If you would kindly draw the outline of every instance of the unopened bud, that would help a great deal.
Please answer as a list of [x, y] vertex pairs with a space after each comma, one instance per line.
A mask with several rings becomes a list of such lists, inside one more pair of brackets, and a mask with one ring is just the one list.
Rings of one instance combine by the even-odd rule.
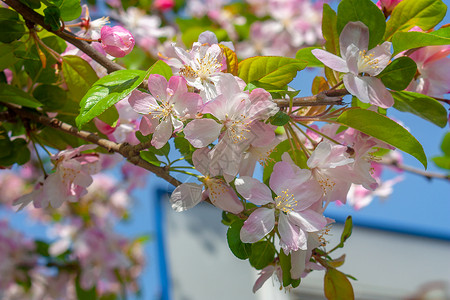
[[103, 48], [105, 52], [115, 57], [122, 57], [130, 53], [135, 45], [135, 41], [133, 35], [129, 31], [124, 28], [120, 26], [108, 27], [110, 26], [104, 26], [101, 30], [101, 43]]

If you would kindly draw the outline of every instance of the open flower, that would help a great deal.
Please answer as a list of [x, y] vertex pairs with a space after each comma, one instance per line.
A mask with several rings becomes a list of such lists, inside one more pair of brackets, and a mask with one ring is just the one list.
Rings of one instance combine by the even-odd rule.
[[334, 70], [345, 73], [343, 80], [346, 89], [353, 95], [363, 102], [385, 108], [391, 107], [394, 103], [392, 96], [379, 78], [373, 77], [379, 74], [389, 63], [391, 56], [390, 50], [391, 46], [391, 42], [385, 42], [368, 51], [369, 37], [369, 31], [366, 25], [359, 21], [357, 22], [349, 22], [344, 28], [339, 38], [341, 57], [320, 49], [316, 49], [312, 50], [313, 55], [327, 66]]
[[148, 80], [148, 87], [151, 94], [144, 93], [137, 90], [133, 91], [128, 100], [133, 109], [137, 112], [145, 115], [141, 121], [139, 129], [143, 135], [147, 135], [153, 132], [152, 145], [159, 149], [165, 145], [174, 132], [180, 131], [183, 127], [183, 120], [195, 116], [198, 107], [201, 102], [200, 95], [188, 92], [185, 80], [179, 76], [174, 76], [170, 78], [169, 83], [163, 76], [156, 74], [151, 74]]
[[[244, 223], [240, 233], [241, 240], [245, 243], [255, 243], [272, 231], [275, 226], [276, 220], [278, 223], [278, 230], [280, 234], [280, 244], [285, 252], [301, 250], [307, 250], [307, 233], [321, 230], [327, 223], [325, 217], [310, 207], [321, 200], [322, 194], [319, 184], [313, 179], [309, 170], [304, 170], [285, 161], [282, 161], [275, 164], [269, 183], [271, 190], [264, 184], [253, 178], [245, 176], [236, 179], [235, 183], [237, 191], [247, 200], [257, 205], [263, 206], [256, 209]], [[272, 199], [272, 191], [278, 196]]]

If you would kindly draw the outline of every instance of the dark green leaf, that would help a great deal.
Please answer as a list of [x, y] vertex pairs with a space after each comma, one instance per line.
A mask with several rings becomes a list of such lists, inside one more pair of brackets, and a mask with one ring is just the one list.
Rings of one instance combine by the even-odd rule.
[[3, 70], [11, 66], [17, 62], [18, 58], [16, 57], [14, 52], [16, 47], [15, 43], [11, 43], [9, 44], [0, 44], [0, 70]]
[[285, 113], [281, 111], [278, 111], [274, 116], [270, 118], [270, 122], [272, 125], [281, 126], [285, 125], [286, 124], [290, 121], [290, 116]]
[[10, 166], [17, 162], [18, 165], [22, 165], [24, 164], [30, 160], [30, 152], [27, 146], [27, 142], [23, 139], [21, 138], [17, 138], [12, 141], [11, 142], [10, 148], [11, 150], [10, 155], [1, 158], [0, 161], [0, 165], [3, 166]]
[[227, 239], [229, 247], [233, 254], [238, 258], [244, 260], [248, 258], [251, 254], [251, 251], [252, 245], [247, 243], [243, 243], [240, 238], [240, 232], [242, 227], [244, 223], [242, 220], [235, 220], [228, 229], [227, 232]]
[[41, 5], [40, 0], [21, 0], [19, 1], [25, 4], [31, 8], [33, 9], [37, 9], [41, 7]]
[[59, 30], [60, 26], [60, 11], [58, 7], [54, 6], [50, 6], [45, 9], [44, 10], [44, 22], [51, 27], [52, 30], [55, 31]]
[[303, 48], [297, 51], [296, 56], [296, 58], [300, 60], [305, 61], [308, 63], [307, 67], [323, 67], [324, 65], [321, 61], [316, 58], [311, 52], [312, 50], [317, 49], [323, 49], [320, 47], [306, 47], [308, 48]]
[[0, 85], [0, 100], [1, 102], [17, 104], [25, 107], [36, 108], [42, 105], [41, 103], [25, 92], [18, 88], [14, 86], [2, 83]]
[[381, 42], [383, 38], [386, 26], [385, 17], [379, 8], [370, 0], [342, 0], [338, 6], [337, 15], [337, 30], [340, 35], [347, 23], [352, 22], [360, 21], [368, 27], [369, 31], [369, 50]]
[[4, 127], [2, 126], [0, 126], [0, 149], [2, 149], [2, 151], [0, 151], [0, 158], [4, 158], [10, 156], [12, 152], [12, 144], [8, 135], [8, 133]]
[[161, 156], [165, 156], [167, 157], [170, 151], [170, 145], [171, 144], [167, 143], [162, 147], [163, 148], [157, 149], [153, 147], [149, 147], [151, 148], [147, 149], [156, 155]]
[[447, 8], [445, 4], [440, 0], [403, 0], [396, 6], [387, 22], [386, 27], [385, 40], [390, 41], [395, 33], [401, 31], [409, 31], [412, 27], [417, 26], [426, 31], [437, 25], [445, 16]]
[[291, 269], [291, 254], [287, 255], [283, 252], [285, 251], [280, 251], [279, 258], [280, 268], [281, 266], [282, 272], [282, 281], [283, 287], [287, 287], [291, 284], [292, 280], [290, 273]]
[[262, 269], [272, 263], [274, 259], [275, 251], [273, 244], [267, 241], [262, 241], [252, 244], [251, 249], [251, 253], [249, 257], [250, 264], [255, 268], [259, 270]]
[[80, 276], [79, 274], [76, 278], [76, 283], [75, 288], [76, 286], [76, 291], [77, 299], [90, 300], [97, 300], [96, 288], [95, 285], [91, 288], [88, 290], [86, 290], [81, 287], [80, 280]]
[[377, 77], [380, 78], [384, 85], [390, 89], [399, 91], [406, 89], [416, 73], [417, 69], [417, 65], [411, 58], [407, 57], [400, 57], [389, 64]]
[[[68, 55], [63, 57], [62, 71], [68, 88], [69, 96], [70, 94], [75, 101], [80, 101], [85, 95], [91, 87], [98, 79], [98, 77], [96, 73], [89, 64], [79, 56]], [[104, 110], [100, 112], [101, 114]]]
[[410, 134], [405, 128], [387, 117], [375, 112], [369, 110], [354, 108], [344, 112], [338, 117], [336, 121], [341, 124], [358, 130], [368, 135], [372, 136], [393, 146], [411, 155], [417, 159], [423, 164], [426, 169], [427, 165], [427, 159], [422, 146], [415, 137]]
[[14, 20], [18, 21], [20, 20], [19, 15], [17, 12], [11, 9], [0, 7], [0, 21], [7, 20]]
[[450, 27], [445, 27], [430, 33], [422, 32], [396, 32], [393, 36], [392, 40], [394, 51], [394, 55], [400, 52], [405, 50], [427, 46], [440, 45], [450, 45]]
[[42, 103], [45, 109], [52, 111], [61, 109], [64, 105], [67, 100], [67, 94], [64, 90], [59, 87], [54, 85], [43, 84], [36, 87], [33, 92], [33, 96]]
[[47, 242], [39, 240], [35, 240], [36, 248], [36, 252], [42, 256], [48, 257], [50, 256], [49, 251], [49, 245]]
[[18, 20], [4, 20], [0, 21], [0, 42], [6, 43], [10, 43], [19, 39], [27, 32], [24, 25], [22, 21]]
[[345, 274], [333, 268], [329, 268], [326, 272], [324, 279], [324, 287], [325, 295], [328, 300], [350, 300], [355, 299], [352, 285], [351, 284]]
[[395, 101], [394, 106], [397, 110], [405, 112], [409, 112], [414, 114], [442, 128], [446, 126], [447, 122], [447, 112], [443, 105], [436, 100], [428, 96], [419, 93], [404, 91], [400, 92], [391, 92], [392, 95]]
[[297, 59], [284, 57], [268, 56], [259, 56], [248, 58], [240, 62], [238, 68], [238, 76], [247, 83], [255, 81], [258, 81], [262, 83], [266, 83], [282, 88], [292, 81], [296, 76], [298, 71], [304, 69], [307, 65], [307, 63]]

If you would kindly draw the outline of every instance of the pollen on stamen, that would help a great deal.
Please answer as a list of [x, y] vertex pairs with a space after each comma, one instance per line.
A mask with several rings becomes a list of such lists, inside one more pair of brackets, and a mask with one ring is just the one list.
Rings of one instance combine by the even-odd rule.
[[288, 195], [289, 189], [284, 190], [286, 191], [282, 191], [282, 195], [280, 195], [275, 198], [276, 208], [282, 211], [287, 213], [292, 212], [297, 205], [298, 203], [293, 194], [289, 195], [289, 193]]

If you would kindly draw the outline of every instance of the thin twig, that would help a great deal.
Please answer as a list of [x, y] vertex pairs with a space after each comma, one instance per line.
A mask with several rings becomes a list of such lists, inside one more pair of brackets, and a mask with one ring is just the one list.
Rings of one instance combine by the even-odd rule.
[[425, 171], [406, 165], [405, 165], [394, 159], [383, 158], [382, 160], [377, 163], [379, 163], [383, 165], [390, 166], [400, 169], [407, 172], [422, 176], [428, 179], [428, 180], [437, 179], [442, 179], [447, 181], [450, 182], [450, 174], [447, 175], [442, 173], [438, 173]]
[[100, 137], [94, 133], [82, 130], [79, 130], [75, 127], [67, 123], [61, 121], [55, 118], [51, 118], [28, 110], [25, 110], [20, 106], [8, 103], [2, 103], [22, 118], [25, 118], [41, 124], [61, 131], [97, 145], [111, 152], [116, 152], [120, 154], [132, 163], [136, 165], [152, 172], [156, 175], [162, 178], [176, 187], [182, 183], [170, 175], [165, 168], [155, 166], [142, 159], [139, 152], [149, 146], [147, 144], [134, 146], [127, 143], [117, 143]]
[[[331, 90], [320, 92], [319, 94], [311, 96], [292, 98], [292, 106], [315, 106], [334, 105], [338, 105], [342, 104], [343, 96], [347, 95], [348, 91], [345, 89], [340, 89], [336, 90]], [[273, 101], [280, 107], [289, 107], [291, 100], [289, 99], [274, 99]]]

